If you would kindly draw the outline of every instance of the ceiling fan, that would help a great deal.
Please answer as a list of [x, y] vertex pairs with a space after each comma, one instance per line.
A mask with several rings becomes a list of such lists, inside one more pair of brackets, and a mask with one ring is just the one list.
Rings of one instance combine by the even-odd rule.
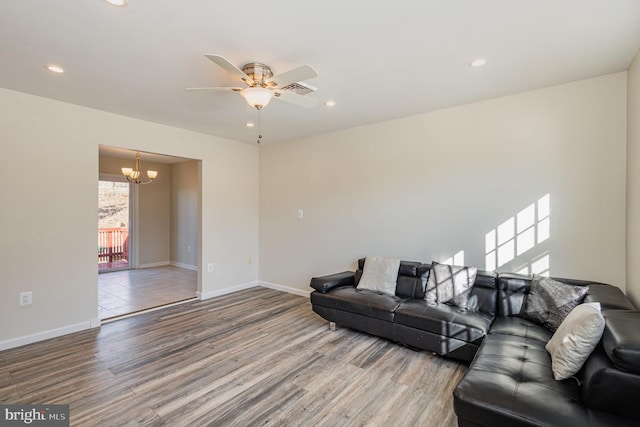
[[244, 87], [209, 87], [187, 88], [185, 90], [222, 91], [230, 91], [239, 92], [251, 106], [259, 110], [267, 106], [272, 98], [311, 108], [318, 100], [305, 96], [305, 94], [318, 90], [302, 81], [319, 76], [310, 65], [303, 65], [280, 74], [274, 75], [270, 67], [264, 64], [255, 62], [247, 63], [240, 69], [221, 55], [213, 54], [204, 55], [216, 64], [241, 80], [248, 86]]

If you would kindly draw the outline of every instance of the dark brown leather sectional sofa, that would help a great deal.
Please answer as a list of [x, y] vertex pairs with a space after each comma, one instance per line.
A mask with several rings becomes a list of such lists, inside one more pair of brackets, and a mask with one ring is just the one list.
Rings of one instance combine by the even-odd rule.
[[356, 288], [363, 271], [365, 259], [360, 259], [357, 272], [345, 272], [311, 279], [311, 301], [313, 310], [328, 321], [385, 338], [415, 348], [430, 351], [470, 363], [469, 369], [454, 391], [454, 407], [460, 426], [640, 426], [640, 342], [640, 314], [618, 288], [606, 284], [570, 279], [555, 279], [564, 283], [590, 287], [585, 302], [599, 302], [606, 322], [605, 330], [601, 342], [575, 377], [560, 381], [553, 379], [550, 356], [544, 347], [553, 334], [548, 329], [521, 317], [525, 300], [531, 284], [531, 276], [479, 271], [471, 291], [468, 310], [442, 304], [428, 304], [424, 299], [424, 290], [431, 265], [418, 262], [401, 261], [395, 296]]

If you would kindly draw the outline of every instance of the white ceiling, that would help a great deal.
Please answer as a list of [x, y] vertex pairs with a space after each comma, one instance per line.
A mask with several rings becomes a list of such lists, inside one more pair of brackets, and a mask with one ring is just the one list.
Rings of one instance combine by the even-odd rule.
[[[257, 121], [257, 111], [250, 108], [238, 93], [186, 92], [185, 87], [238, 85], [238, 81], [203, 56], [206, 52], [224, 55], [238, 67], [253, 61], [269, 64], [276, 74], [302, 64], [311, 64], [320, 76], [308, 82], [320, 89], [313, 96], [322, 101], [333, 98], [338, 105], [329, 109], [320, 102], [310, 110], [275, 100], [262, 111], [264, 143], [278, 142], [401, 117], [619, 71], [626, 70], [640, 46], [640, 0], [398, 0], [394, 1], [330, 0], [313, 2], [295, 1], [130, 0], [127, 8], [116, 8], [100, 0], [7, 0], [0, 2], [0, 86], [102, 110], [251, 143], [256, 142], [257, 130], [244, 127], [246, 121]], [[487, 66], [472, 70], [467, 63], [479, 56], [487, 57]], [[47, 63], [59, 64], [67, 71], [59, 76], [43, 69]]]

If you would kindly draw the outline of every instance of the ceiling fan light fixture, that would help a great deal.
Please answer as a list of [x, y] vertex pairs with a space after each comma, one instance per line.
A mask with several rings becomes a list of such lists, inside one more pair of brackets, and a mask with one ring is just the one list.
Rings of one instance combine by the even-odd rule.
[[256, 86], [257, 87], [250, 87], [243, 90], [240, 93], [245, 99], [249, 105], [259, 110], [267, 106], [274, 95], [273, 91], [265, 88]]

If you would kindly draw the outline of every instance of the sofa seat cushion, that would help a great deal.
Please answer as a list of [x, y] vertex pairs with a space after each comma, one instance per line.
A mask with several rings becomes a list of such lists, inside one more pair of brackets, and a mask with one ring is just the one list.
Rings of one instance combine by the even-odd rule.
[[469, 369], [454, 391], [454, 408], [459, 417], [475, 425], [492, 426], [567, 426], [634, 425], [629, 421], [614, 415], [588, 409], [582, 405], [578, 383], [573, 378], [557, 382], [553, 377], [551, 367], [551, 359], [544, 347], [546, 343], [535, 338], [504, 334], [489, 334], [485, 338]]
[[395, 311], [400, 304], [405, 299], [379, 292], [363, 289], [358, 289], [351, 286], [336, 288], [327, 293], [314, 292], [310, 295], [312, 304], [322, 306], [333, 309], [362, 315], [390, 322], [393, 322]]
[[481, 340], [487, 333], [491, 325], [493, 318], [490, 314], [471, 311], [444, 304], [430, 304], [422, 300], [406, 300], [396, 309], [395, 323], [430, 332], [435, 334], [468, 342], [475, 342]]
[[497, 317], [493, 323], [489, 334], [493, 334], [508, 335], [524, 337], [542, 342], [544, 346], [552, 337], [553, 333], [547, 329], [536, 323], [526, 319], [517, 317]]

